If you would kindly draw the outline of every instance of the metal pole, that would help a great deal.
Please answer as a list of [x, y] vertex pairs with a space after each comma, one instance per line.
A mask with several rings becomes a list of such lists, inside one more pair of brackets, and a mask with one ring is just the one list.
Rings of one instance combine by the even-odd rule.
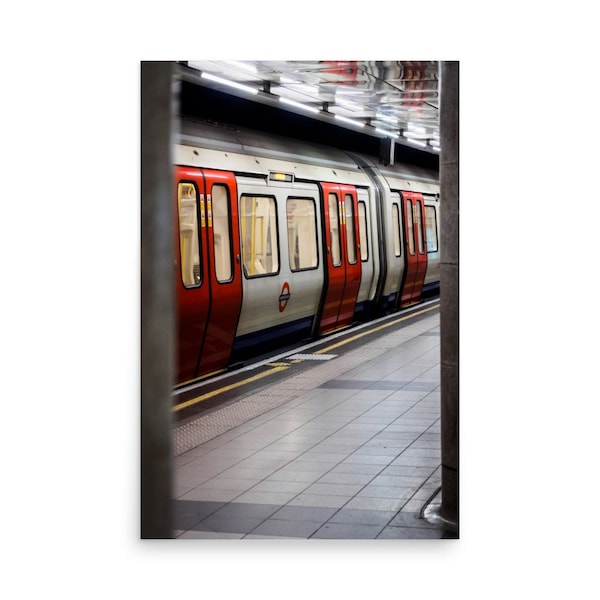
[[174, 367], [174, 295], [173, 276], [172, 141], [174, 126], [175, 76], [172, 62], [141, 62], [141, 538], [172, 538], [171, 521], [171, 397]]
[[441, 144], [440, 167], [441, 225], [441, 425], [442, 481], [440, 516], [458, 531], [459, 511], [458, 507], [459, 485], [459, 309], [459, 145], [459, 61], [441, 62], [440, 131]]

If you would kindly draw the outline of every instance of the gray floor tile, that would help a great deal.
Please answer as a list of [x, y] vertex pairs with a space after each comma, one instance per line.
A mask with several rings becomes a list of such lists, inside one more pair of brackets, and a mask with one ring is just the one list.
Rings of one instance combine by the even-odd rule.
[[275, 504], [280, 506], [285, 504], [298, 495], [298, 491], [286, 492], [271, 492], [250, 490], [243, 493], [236, 497], [236, 502], [263, 504]]
[[317, 483], [328, 484], [360, 484], [364, 485], [368, 483], [373, 479], [374, 475], [370, 474], [354, 473], [343, 473], [330, 471], [322, 476]]
[[340, 523], [327, 523], [321, 527], [318, 531], [313, 534], [311, 539], [375, 539], [383, 529], [381, 525], [356, 524]]
[[388, 486], [381, 486], [370, 484], [362, 489], [357, 495], [357, 498], [361, 497], [389, 499], [395, 499], [402, 500], [405, 502], [415, 495], [416, 488]]
[[221, 540], [234, 539], [242, 539], [244, 536], [244, 534], [236, 533], [228, 533], [209, 531], [205, 531], [187, 530], [176, 535], [177, 539], [205, 539], [216, 540], [223, 539]]
[[333, 515], [337, 512], [337, 508], [286, 505], [273, 514], [270, 518], [275, 519], [295, 521], [314, 521], [323, 524]]
[[323, 476], [323, 470], [315, 471], [309, 471], [290, 469], [286, 467], [278, 470], [270, 475], [264, 481], [279, 481], [300, 482], [311, 483]]
[[250, 517], [226, 517], [213, 515], [205, 519], [193, 528], [199, 530], [216, 532], [244, 534], [248, 533], [254, 529], [264, 521], [264, 518]]
[[343, 496], [337, 495], [333, 496], [312, 494], [302, 493], [291, 500], [287, 505], [296, 506], [308, 506], [318, 508], [340, 508], [348, 502], [352, 496]]
[[348, 501], [343, 507], [347, 509], [360, 509], [386, 511], [399, 511], [406, 502], [406, 501], [393, 498], [373, 497], [364, 496], [360, 497], [357, 496]]
[[226, 503], [220, 502], [186, 501], [177, 500], [172, 503], [172, 514], [173, 528], [176, 530], [185, 530], [189, 529], [211, 514], [223, 507]]
[[222, 472], [219, 476], [226, 478], [253, 480], [254, 481], [261, 480], [269, 476], [276, 470], [271, 467], [255, 468], [245, 468], [236, 466]]
[[342, 508], [329, 519], [328, 523], [348, 523], [355, 524], [378, 525], [388, 525], [397, 513], [395, 511], [352, 509]]
[[443, 530], [408, 527], [385, 527], [377, 537], [377, 539], [409, 539], [413, 540], [424, 539], [442, 539], [444, 534]]
[[239, 490], [202, 489], [196, 488], [180, 497], [179, 500], [198, 501], [229, 502], [241, 494]]
[[268, 519], [252, 530], [251, 535], [262, 535], [282, 537], [291, 537], [308, 538], [322, 526], [322, 522], [318, 521], [305, 521], [307, 520], [296, 521], [272, 519]]
[[309, 494], [340, 496], [351, 497], [357, 494], [364, 486], [364, 484], [359, 484], [325, 483], [320, 480], [319, 481], [309, 486], [304, 493]]
[[198, 491], [210, 489], [227, 490], [234, 490], [243, 491], [247, 490], [256, 484], [261, 480], [251, 479], [227, 478], [218, 476], [207, 481], [196, 487]]
[[229, 503], [215, 511], [214, 512], [214, 516], [226, 518], [261, 518], [264, 520], [280, 509], [280, 506], [275, 504], [262, 504], [235, 502], [233, 503]]
[[386, 467], [385, 465], [353, 463], [344, 462], [337, 465], [330, 470], [329, 473], [346, 473], [369, 474], [374, 476], [381, 472]]
[[250, 491], [257, 492], [293, 493], [298, 493], [304, 490], [309, 486], [311, 482], [299, 481], [284, 481], [272, 479], [264, 480], [252, 487]]
[[416, 489], [422, 485], [425, 480], [419, 476], [403, 476], [384, 474], [380, 474], [373, 478], [369, 485], [378, 486], [404, 487]]

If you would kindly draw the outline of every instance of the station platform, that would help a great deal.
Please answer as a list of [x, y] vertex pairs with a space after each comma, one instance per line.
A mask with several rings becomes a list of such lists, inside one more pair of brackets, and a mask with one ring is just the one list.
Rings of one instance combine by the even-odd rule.
[[261, 377], [261, 385], [238, 399], [176, 424], [173, 434], [174, 467], [173, 534], [175, 538], [219, 539], [434, 539], [458, 537], [434, 513], [440, 501], [441, 472], [440, 429], [440, 351], [438, 302], [413, 309], [410, 315], [399, 313], [379, 327], [378, 336], [352, 332], [348, 339], [354, 345], [331, 340], [319, 349], [310, 348], [302, 353], [292, 352], [269, 363], [269, 368], [277, 372], [277, 378]]

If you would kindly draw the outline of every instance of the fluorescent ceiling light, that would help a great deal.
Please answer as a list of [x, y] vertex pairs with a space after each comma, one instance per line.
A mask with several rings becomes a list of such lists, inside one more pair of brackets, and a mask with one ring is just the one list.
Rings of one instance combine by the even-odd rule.
[[422, 139], [427, 137], [425, 131], [421, 132], [411, 131], [404, 131], [402, 135], [407, 138], [410, 139]]
[[416, 139], [407, 138], [407, 141], [413, 144], [423, 147], [427, 147], [427, 145], [426, 143], [421, 141], [417, 141]]
[[356, 126], [360, 127], [364, 127], [364, 123], [335, 114], [334, 117], [339, 120], [346, 123]]
[[288, 99], [283, 97], [279, 97], [279, 100], [284, 103], [298, 108], [307, 111], [317, 114], [321, 111], [311, 106], [300, 103]]
[[389, 137], [396, 138], [400, 137], [399, 136], [399, 135], [379, 128], [375, 128], [375, 131]]
[[254, 95], [258, 94], [258, 89], [235, 82], [210, 74], [211, 73], [202, 72], [201, 77], [217, 83], [220, 83], [240, 90], [245, 91]]

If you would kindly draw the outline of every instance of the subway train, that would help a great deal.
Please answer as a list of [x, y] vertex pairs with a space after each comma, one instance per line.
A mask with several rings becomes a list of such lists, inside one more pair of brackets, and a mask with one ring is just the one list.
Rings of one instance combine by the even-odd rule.
[[440, 210], [438, 173], [407, 165], [384, 166], [375, 158], [309, 142], [182, 117], [174, 146], [174, 262], [177, 316], [176, 351], [176, 386], [184, 385], [276, 348], [319, 337], [409, 306], [439, 292], [439, 236]]

